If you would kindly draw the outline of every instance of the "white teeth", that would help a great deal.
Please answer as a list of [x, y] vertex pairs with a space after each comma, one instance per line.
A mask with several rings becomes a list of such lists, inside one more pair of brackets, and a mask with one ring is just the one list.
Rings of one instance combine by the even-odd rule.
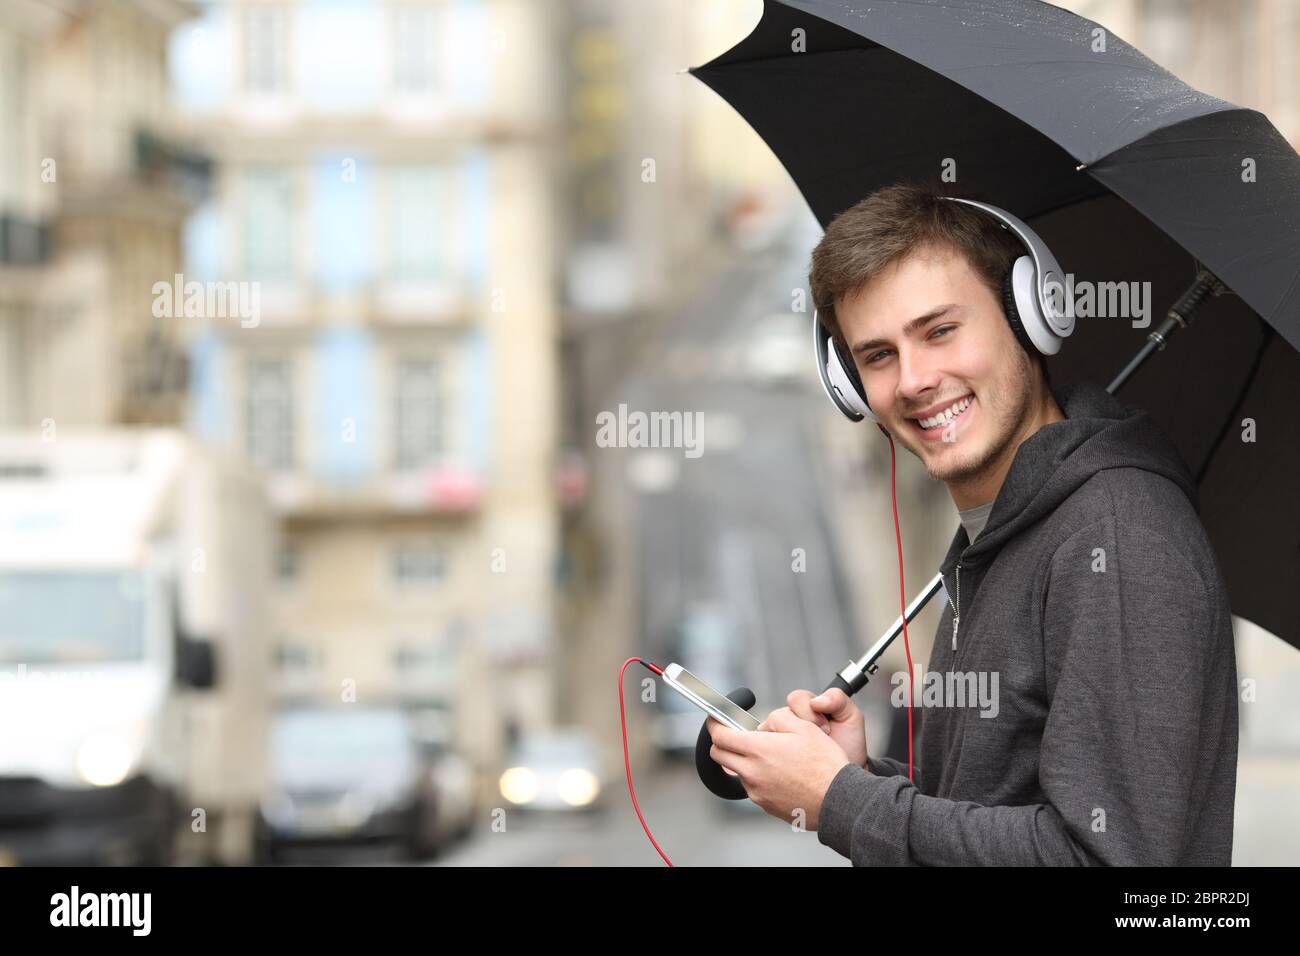
[[941, 424], [946, 424], [966, 409], [973, 400], [973, 396], [968, 396], [932, 417], [917, 420], [919, 425], [925, 429], [933, 428]]

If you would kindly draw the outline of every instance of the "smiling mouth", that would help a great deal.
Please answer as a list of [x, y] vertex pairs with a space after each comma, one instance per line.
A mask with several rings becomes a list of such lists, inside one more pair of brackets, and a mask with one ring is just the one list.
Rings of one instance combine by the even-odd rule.
[[937, 432], [958, 419], [974, 402], [975, 398], [973, 393], [969, 393], [935, 415], [924, 418], [911, 418], [907, 420], [923, 433], [932, 433]]

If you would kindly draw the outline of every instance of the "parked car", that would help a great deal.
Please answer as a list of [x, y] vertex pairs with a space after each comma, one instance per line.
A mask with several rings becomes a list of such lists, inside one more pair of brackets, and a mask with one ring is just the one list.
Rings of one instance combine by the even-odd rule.
[[510, 755], [498, 784], [501, 795], [515, 807], [532, 811], [566, 812], [599, 810], [603, 808], [602, 796], [604, 781], [596, 745], [591, 735], [580, 728], [533, 733], [523, 738]]
[[468, 835], [472, 828], [476, 805], [475, 768], [455, 747], [450, 714], [440, 710], [423, 709], [414, 713], [419, 745], [433, 787], [436, 810], [434, 827], [438, 849]]
[[407, 713], [395, 706], [340, 705], [332, 707], [300, 706], [279, 711], [273, 721], [270, 750], [272, 786], [262, 804], [258, 830], [259, 856], [263, 862], [274, 862], [286, 848], [310, 846], [337, 848], [361, 844], [392, 846], [410, 860], [430, 856], [437, 850], [437, 811], [435, 789]]

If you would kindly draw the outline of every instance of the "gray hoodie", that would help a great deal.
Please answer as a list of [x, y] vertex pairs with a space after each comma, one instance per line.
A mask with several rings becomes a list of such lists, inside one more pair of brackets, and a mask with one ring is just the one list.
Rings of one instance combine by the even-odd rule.
[[[982, 533], [973, 545], [959, 526], [941, 567], [948, 595], [928, 667], [930, 693], [915, 697], [922, 731], [914, 783], [904, 763], [869, 758], [867, 769], [847, 764], [833, 780], [821, 806], [818, 840], [860, 865], [1230, 865], [1238, 735], [1235, 652], [1227, 591], [1197, 512], [1195, 485], [1174, 446], [1146, 413], [1121, 404], [1097, 385], [1053, 388], [1067, 420], [1046, 425], [1020, 445]], [[961, 596], [954, 639], [953, 607]]]

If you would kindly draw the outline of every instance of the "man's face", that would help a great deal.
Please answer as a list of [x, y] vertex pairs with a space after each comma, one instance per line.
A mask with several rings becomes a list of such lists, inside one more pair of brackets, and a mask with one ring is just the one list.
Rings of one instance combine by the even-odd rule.
[[928, 247], [900, 260], [837, 305], [837, 317], [851, 349], [871, 407], [888, 431], [923, 462], [932, 479], [963, 482], [981, 473], [1017, 443], [1018, 431], [1028, 423], [1037, 385], [1032, 362], [1015, 339], [997, 299], [962, 255], [948, 248]]

